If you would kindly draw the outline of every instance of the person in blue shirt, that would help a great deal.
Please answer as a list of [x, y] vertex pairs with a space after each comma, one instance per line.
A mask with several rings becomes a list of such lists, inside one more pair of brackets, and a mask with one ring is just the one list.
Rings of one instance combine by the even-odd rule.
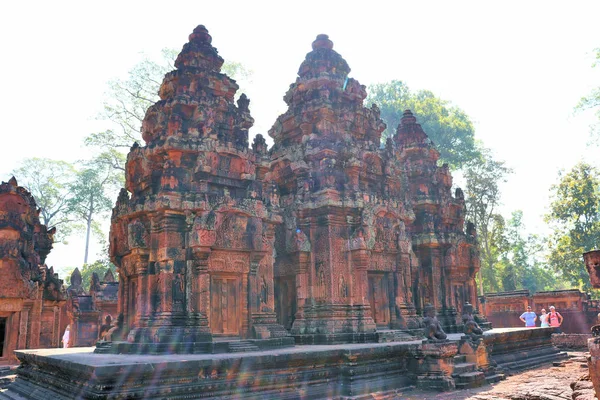
[[525, 312], [519, 317], [521, 321], [525, 323], [525, 327], [535, 327], [535, 322], [537, 319], [537, 315], [533, 312], [532, 311], [531, 306], [528, 306], [526, 312]]

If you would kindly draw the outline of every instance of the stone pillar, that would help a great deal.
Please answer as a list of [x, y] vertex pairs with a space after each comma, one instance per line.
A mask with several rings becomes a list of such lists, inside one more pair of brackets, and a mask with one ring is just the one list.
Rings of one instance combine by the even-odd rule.
[[444, 301], [443, 296], [443, 291], [442, 287], [443, 283], [442, 276], [442, 269], [443, 267], [441, 263], [440, 252], [439, 248], [429, 248], [430, 257], [431, 257], [432, 293], [432, 301], [437, 313], [443, 313], [445, 310], [443, 306]]
[[312, 290], [309, 287], [310, 282], [314, 282], [314, 275], [311, 279], [310, 276], [315, 274], [310, 272], [310, 267], [312, 264], [312, 252], [300, 251], [291, 257], [297, 260], [296, 265], [297, 265], [296, 284], [297, 307], [297, 311], [295, 316], [295, 320], [304, 319], [304, 309], [306, 305], [307, 298], [313, 296]]
[[416, 357], [417, 383], [417, 387], [421, 389], [446, 391], [455, 389], [455, 383], [452, 375], [454, 367], [453, 362], [453, 358], [458, 352], [458, 345], [452, 342], [446, 341], [438, 343], [435, 342], [423, 341], [423, 344], [419, 346]]

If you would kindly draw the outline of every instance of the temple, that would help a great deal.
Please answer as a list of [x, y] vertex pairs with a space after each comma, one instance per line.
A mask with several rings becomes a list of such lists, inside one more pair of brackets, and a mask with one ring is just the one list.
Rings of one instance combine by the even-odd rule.
[[0, 183], [0, 365], [14, 364], [17, 360], [14, 355], [14, 350], [56, 347], [60, 346], [60, 337], [67, 323], [65, 315], [61, 311], [66, 300], [62, 282], [50, 267], [45, 266], [45, 260], [52, 247], [55, 228], [49, 229], [40, 223], [39, 210], [31, 194], [24, 188], [19, 185], [14, 177], [8, 181]]
[[468, 302], [478, 306], [473, 279], [479, 267], [474, 230], [464, 234], [464, 201], [460, 188], [451, 196], [452, 181], [447, 165], [437, 166], [439, 155], [410, 111], [406, 111], [394, 137], [381, 147], [381, 133], [385, 128], [377, 107], [363, 108], [367, 90], [349, 75], [350, 69], [326, 35], [319, 34], [284, 99], [289, 107], [269, 132], [275, 143], [269, 152], [262, 136], [257, 134], [251, 149], [248, 145], [248, 130], [253, 124], [248, 100], [243, 93], [234, 105], [237, 83], [219, 71], [223, 62], [202, 25], [194, 30], [175, 63], [177, 69], [166, 75], [159, 92], [161, 100], [148, 110], [141, 129], [146, 146], [133, 145], [126, 164], [126, 188], [119, 196], [112, 218], [110, 253], [121, 277], [119, 313], [123, 313], [130, 347], [159, 349], [163, 343], [186, 343], [187, 351], [215, 351], [214, 341], [250, 339], [244, 346], [275, 346], [296, 343], [337, 343], [378, 341], [378, 330], [419, 334], [421, 311], [426, 303], [432, 303], [447, 331], [459, 330], [461, 305]]
[[[342, 398], [347, 399], [396, 397], [407, 386], [443, 390], [472, 387], [503, 379], [502, 369], [512, 371], [567, 357], [551, 345], [551, 328], [485, 331], [474, 283], [480, 264], [474, 225], [465, 222], [465, 203], [461, 189], [453, 189], [448, 165], [439, 165], [439, 154], [411, 111], [406, 110], [393, 136], [382, 143], [383, 122], [377, 106], [363, 107], [367, 89], [349, 75], [350, 68], [326, 35], [318, 35], [284, 98], [289, 109], [278, 117], [269, 133], [275, 143], [270, 149], [260, 133], [249, 146], [248, 130], [253, 124], [246, 95], [234, 100], [238, 85], [220, 70], [223, 63], [204, 25], [196, 27], [160, 87], [160, 100], [148, 109], [142, 124], [143, 147], [135, 142], [127, 156], [126, 187], [120, 191], [111, 219], [109, 255], [121, 278], [118, 286], [94, 276], [89, 294], [82, 291], [80, 275], [73, 274], [70, 290], [70, 319], [101, 322], [97, 303], [118, 296], [117, 317], [96, 330], [101, 338], [95, 348], [16, 352], [22, 364], [17, 379], [0, 398], [70, 399], [76, 389], [80, 398]], [[92, 335], [78, 328], [79, 341]]]

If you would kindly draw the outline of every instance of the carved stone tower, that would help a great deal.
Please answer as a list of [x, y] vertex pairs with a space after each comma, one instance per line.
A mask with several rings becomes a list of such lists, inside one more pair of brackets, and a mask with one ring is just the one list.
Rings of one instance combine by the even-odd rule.
[[452, 178], [447, 164], [438, 167], [439, 154], [410, 110], [406, 110], [393, 140], [398, 160], [404, 165], [409, 189], [409, 196], [416, 218], [410, 227], [413, 247], [419, 261], [418, 271], [413, 280], [413, 291], [416, 305], [419, 312], [428, 302], [433, 305], [446, 329], [452, 331], [457, 329], [458, 320], [457, 313], [461, 314], [464, 303], [479, 305], [475, 285], [475, 276], [479, 268], [479, 256], [476, 244], [476, 236], [472, 224], [468, 224], [467, 236], [464, 232], [465, 203], [462, 190], [457, 188], [453, 197], [451, 193]]
[[370, 341], [376, 339], [376, 327], [408, 329], [418, 328], [411, 296], [411, 244], [405, 228], [415, 217], [406, 206], [406, 182], [402, 180], [401, 165], [393, 156], [392, 149], [380, 149], [381, 132], [386, 128], [375, 105], [370, 109], [363, 107], [366, 91], [364, 86], [348, 76], [350, 69], [347, 63], [333, 48], [333, 44], [326, 35], [318, 35], [299, 70], [297, 79], [284, 98], [289, 107], [287, 112], [279, 117], [269, 133], [275, 141], [271, 154], [271, 177], [278, 185], [284, 222], [279, 229], [276, 242], [277, 257], [275, 267], [278, 317], [300, 343], [325, 343]]
[[141, 129], [146, 147], [134, 145], [129, 152], [126, 169], [126, 190], [122, 190], [113, 212], [111, 230], [111, 258], [117, 266], [122, 280], [119, 297], [132, 348], [169, 352], [228, 351], [213, 343], [215, 339], [261, 339], [260, 347], [293, 344], [292, 338], [276, 321], [274, 308], [273, 259], [274, 225], [282, 220], [263, 199], [271, 186], [264, 181], [269, 166], [264, 139], [257, 136], [252, 150], [248, 146], [248, 129], [254, 124], [248, 108], [249, 101], [243, 93], [235, 106], [234, 97], [239, 85], [219, 71], [224, 61], [211, 44], [211, 37], [203, 26], [197, 26], [175, 62], [176, 69], [165, 76], [159, 92], [161, 100], [148, 109]]

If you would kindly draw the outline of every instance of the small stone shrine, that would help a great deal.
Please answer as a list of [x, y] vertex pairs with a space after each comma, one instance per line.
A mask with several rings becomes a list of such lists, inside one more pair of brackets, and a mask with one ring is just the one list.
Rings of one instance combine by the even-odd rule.
[[[67, 289], [68, 300], [66, 309], [70, 324], [69, 347], [93, 346], [101, 338], [100, 334], [104, 325], [111, 324], [106, 322], [107, 315], [110, 321], [118, 316], [118, 293], [119, 283], [115, 281], [112, 271], [108, 270], [104, 277], [104, 281], [101, 281], [95, 271], [92, 275], [89, 291], [85, 291], [82, 285], [82, 277], [79, 269], [75, 268], [70, 279], [71, 284]], [[104, 332], [109, 328], [104, 326]]]
[[60, 346], [60, 338], [66, 324], [66, 318], [61, 318], [61, 310], [65, 302], [65, 294], [62, 289], [62, 282], [52, 269], [43, 264], [52, 247], [55, 228], [49, 229], [40, 223], [39, 212], [34, 199], [26, 189], [18, 185], [14, 177], [8, 181], [0, 183], [0, 365], [17, 363], [13, 350], [56, 347]]

